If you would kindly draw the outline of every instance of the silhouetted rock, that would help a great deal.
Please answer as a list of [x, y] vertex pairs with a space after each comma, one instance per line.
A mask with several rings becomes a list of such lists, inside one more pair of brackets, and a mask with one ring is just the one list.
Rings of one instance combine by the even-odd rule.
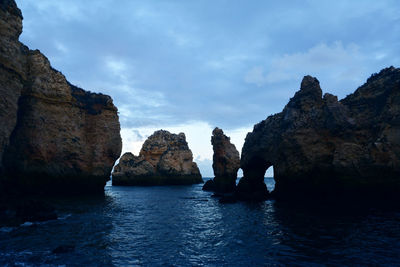
[[0, 201], [0, 225], [15, 226], [19, 225], [25, 222], [41, 222], [49, 220], [53, 220], [57, 219], [57, 215], [55, 211], [54, 207], [43, 201], [35, 199], [15, 198], [2, 198]]
[[237, 172], [240, 166], [240, 158], [239, 153], [234, 145], [230, 143], [230, 138], [225, 135], [222, 130], [216, 127], [212, 133], [211, 143], [212, 143], [214, 152], [213, 157], [213, 170], [215, 176], [213, 180], [207, 181], [203, 188], [204, 191], [213, 191], [221, 193], [227, 193], [234, 192], [236, 186]]
[[212, 133], [211, 143], [212, 143], [214, 152], [213, 157], [213, 169], [215, 177], [213, 178], [214, 184], [214, 189], [216, 192], [220, 192], [224, 193], [229, 192], [233, 192], [236, 186], [237, 172], [240, 166], [240, 158], [239, 153], [234, 145], [230, 143], [230, 138], [225, 135], [221, 129], [215, 128]]
[[207, 181], [206, 181], [202, 188], [203, 191], [211, 191], [211, 192], [215, 191], [215, 185], [213, 180], [209, 180]]
[[272, 116], [254, 126], [253, 132], [247, 135], [242, 151], [241, 166], [244, 172], [244, 177], [239, 183], [237, 191], [244, 198], [268, 198], [268, 192], [263, 181], [265, 172], [269, 166], [274, 166], [274, 177], [276, 182], [274, 196], [281, 199], [318, 198], [316, 199], [360, 198], [369, 197], [382, 200], [396, 198], [400, 195], [400, 69], [390, 67], [373, 76], [352, 94], [340, 101], [334, 95], [326, 94], [322, 98], [322, 92], [317, 79], [309, 76], [304, 77], [300, 89], [281, 112]]
[[41, 192], [50, 193], [60, 192], [68, 194], [93, 191], [102, 193], [105, 184], [109, 177], [115, 161], [120, 155], [122, 145], [117, 110], [109, 96], [87, 92], [69, 83], [61, 73], [52, 68], [47, 58], [37, 50], [32, 51], [17, 40], [22, 31], [22, 15], [13, 0], [0, 1], [0, 95], [0, 177], [0, 186], [35, 193]]
[[195, 162], [193, 162], [193, 156], [188, 146], [184, 133], [178, 135], [167, 132], [169, 131], [159, 130], [149, 137], [144, 143], [140, 152], [139, 156], [135, 156], [131, 153], [126, 153], [121, 157], [120, 161], [115, 167], [112, 176], [112, 185], [182, 185], [199, 183], [203, 182], [200, 172]]
[[264, 182], [264, 177], [263, 175], [262, 179], [258, 177], [260, 179], [249, 179], [245, 177], [241, 178], [236, 188], [236, 195], [239, 200], [248, 201], [262, 201], [267, 200], [270, 196], [270, 194]]

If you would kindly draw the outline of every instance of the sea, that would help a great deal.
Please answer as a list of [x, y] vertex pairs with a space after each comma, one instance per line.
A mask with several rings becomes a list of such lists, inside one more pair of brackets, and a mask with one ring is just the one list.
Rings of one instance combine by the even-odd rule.
[[[347, 208], [314, 207], [281, 203], [271, 200], [259, 203], [251, 203], [239, 202], [231, 204], [220, 204], [212, 194], [201, 190], [202, 184], [187, 186], [128, 187], [112, 186], [108, 183], [103, 197], [89, 197], [57, 198], [52, 200], [52, 204], [56, 209], [59, 219], [40, 223], [27, 222], [17, 227], [0, 227], [0, 266], [393, 266], [400, 265], [400, 210], [365, 208], [361, 209]], [[273, 178], [265, 178], [268, 189], [273, 189], [274, 183]]]

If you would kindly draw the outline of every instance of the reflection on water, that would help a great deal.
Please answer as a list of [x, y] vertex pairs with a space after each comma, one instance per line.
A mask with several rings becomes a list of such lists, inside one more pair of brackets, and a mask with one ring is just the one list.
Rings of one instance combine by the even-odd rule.
[[[130, 266], [170, 265], [183, 266], [241, 266], [275, 264], [317, 265], [326, 263], [347, 265], [400, 264], [398, 254], [400, 250], [400, 213], [396, 211], [365, 211], [361, 212], [336, 210], [332, 211], [327, 208], [312, 209], [300, 206], [295, 207], [269, 201], [258, 203], [221, 204], [207, 192], [203, 192], [200, 185], [188, 186], [148, 187], [115, 187], [107, 186], [105, 196], [100, 198], [79, 198], [59, 199], [53, 200], [61, 219], [39, 224], [35, 224], [9, 229], [0, 229], [0, 265], [15, 265], [51, 266], [59, 264], [73, 265]], [[65, 245], [73, 248], [63, 253], [53, 253], [54, 248]]]

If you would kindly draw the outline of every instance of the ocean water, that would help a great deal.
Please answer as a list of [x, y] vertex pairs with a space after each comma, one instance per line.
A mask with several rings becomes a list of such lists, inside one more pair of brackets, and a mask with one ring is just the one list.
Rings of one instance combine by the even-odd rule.
[[[395, 210], [364, 209], [360, 210], [332, 210], [322, 207], [315, 209], [299, 206], [286, 205], [276, 202], [221, 204], [207, 192], [201, 190], [202, 185], [154, 187], [113, 187], [107, 184], [104, 197], [68, 198], [52, 200], [60, 219], [41, 223], [26, 223], [21, 226], [12, 228], [0, 227], [0, 266], [251, 266], [286, 265], [309, 266], [336, 265], [400, 265], [400, 212]], [[273, 179], [265, 178], [269, 188], [273, 187]], [[54, 250], [62, 245], [64, 249], [63, 253], [55, 253]]]

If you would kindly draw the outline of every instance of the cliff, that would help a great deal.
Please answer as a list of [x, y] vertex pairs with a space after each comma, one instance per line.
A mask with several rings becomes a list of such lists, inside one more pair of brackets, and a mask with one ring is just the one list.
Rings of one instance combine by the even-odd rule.
[[66, 79], [63, 74], [52, 68], [48, 59], [37, 50], [30, 50], [17, 40], [22, 31], [22, 16], [14, 1], [10, 0], [2, 0], [0, 4], [0, 95], [0, 160], [1, 182], [3, 187], [32, 192], [61, 192], [69, 194], [91, 191], [101, 192], [109, 177], [113, 166], [121, 151], [120, 127], [117, 110], [109, 96], [87, 92], [70, 84]]
[[193, 156], [191, 151], [188, 146], [184, 133], [177, 134], [172, 134], [167, 131], [159, 130], [154, 133], [145, 141], [139, 154], [139, 156], [135, 156], [131, 153], [125, 153], [121, 158], [119, 162], [115, 167], [112, 176], [112, 185], [182, 185], [199, 183], [203, 182], [200, 172], [195, 162], [193, 162]]
[[300, 89], [280, 113], [274, 115], [255, 125], [253, 131], [247, 135], [242, 151], [241, 166], [244, 172], [244, 177], [239, 183], [237, 190], [242, 199], [264, 199], [269, 196], [263, 180], [265, 172], [270, 166], [274, 166], [275, 189], [273, 193], [278, 199], [309, 198], [313, 199], [368, 198], [387, 200], [398, 198], [400, 191], [400, 69], [390, 67], [373, 76], [352, 94], [340, 101], [334, 95], [326, 94], [322, 97], [322, 92], [317, 79], [309, 76], [304, 77]]

